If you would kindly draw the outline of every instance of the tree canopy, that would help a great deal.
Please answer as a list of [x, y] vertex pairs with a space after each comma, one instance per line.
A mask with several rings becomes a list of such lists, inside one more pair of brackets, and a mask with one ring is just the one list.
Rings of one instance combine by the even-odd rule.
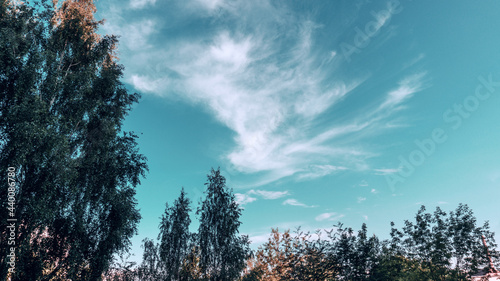
[[[0, 0], [0, 171], [7, 171], [9, 167], [15, 168], [16, 188], [16, 271], [11, 280], [50, 280], [54, 278], [80, 280], [97, 280], [109, 266], [114, 254], [127, 249], [140, 218], [135, 199], [135, 188], [147, 171], [146, 158], [138, 152], [136, 137], [133, 133], [122, 131], [122, 123], [133, 103], [138, 101], [140, 95], [128, 93], [121, 81], [123, 67], [117, 63], [114, 54], [118, 38], [111, 36], [99, 36], [96, 31], [101, 22], [94, 19], [95, 6], [91, 0], [69, 0], [53, 5], [46, 3], [31, 5]], [[0, 247], [0, 276], [5, 279], [8, 273], [4, 260], [9, 249], [4, 242]], [[8, 217], [5, 201], [1, 201], [0, 220], [5, 221]], [[0, 189], [0, 197], [7, 198], [6, 189]], [[2, 242], [8, 233], [2, 228]]]

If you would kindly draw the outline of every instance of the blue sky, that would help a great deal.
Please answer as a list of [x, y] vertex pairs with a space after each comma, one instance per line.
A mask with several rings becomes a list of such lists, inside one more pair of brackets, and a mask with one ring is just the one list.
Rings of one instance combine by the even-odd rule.
[[[139, 260], [142, 253], [140, 242], [144, 237], [157, 238], [159, 220], [166, 202], [174, 202], [183, 186], [197, 208], [210, 167], [220, 167], [243, 209], [241, 233], [249, 235], [255, 247], [265, 240], [272, 227], [286, 229], [300, 226], [304, 229], [330, 228], [338, 221], [357, 229], [366, 221], [369, 231], [383, 238], [388, 236], [391, 220], [401, 227], [404, 219], [411, 219], [422, 203], [432, 212], [437, 205], [448, 211], [454, 210], [459, 203], [466, 203], [474, 210], [479, 223], [488, 220], [500, 241], [500, 148], [500, 68], [499, 1], [294, 1], [192, 0], [180, 1], [140, 0], [122, 1], [97, 1], [98, 17], [107, 19], [101, 33], [120, 35], [118, 55], [125, 68], [123, 80], [131, 90], [144, 95], [126, 119], [125, 129], [139, 133], [140, 151], [148, 157], [150, 172], [139, 188], [137, 196], [143, 218], [133, 242], [134, 259]], [[198, 226], [193, 212], [193, 232]]]

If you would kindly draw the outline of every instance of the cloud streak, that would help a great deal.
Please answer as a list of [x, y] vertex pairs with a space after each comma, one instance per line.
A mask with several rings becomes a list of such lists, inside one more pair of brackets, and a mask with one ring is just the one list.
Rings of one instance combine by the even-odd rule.
[[303, 203], [298, 201], [298, 200], [290, 198], [290, 199], [285, 200], [282, 204], [283, 205], [288, 205], [301, 207], [308, 208], [314, 208], [318, 206], [313, 205], [307, 205]]
[[331, 221], [336, 221], [344, 217], [346, 215], [335, 213], [337, 212], [326, 212], [328, 213], [323, 213], [319, 215], [314, 219], [317, 221], [326, 221], [324, 220]]
[[256, 201], [258, 196], [262, 199], [269, 200], [273, 200], [281, 198], [290, 195], [289, 191], [275, 191], [257, 190], [253, 190], [253, 189], [245, 193], [235, 193], [236, 201], [239, 205], [243, 205]]
[[142, 9], [149, 5], [154, 5], [156, 2], [156, 0], [131, 0], [130, 3], [130, 7], [133, 9]]
[[389, 92], [387, 96], [385, 101], [380, 105], [379, 110], [394, 109], [406, 100], [410, 98], [413, 94], [423, 89], [424, 85], [423, 84], [423, 79], [426, 74], [424, 71], [420, 73], [414, 74], [404, 78], [398, 83], [399, 87], [394, 90]]

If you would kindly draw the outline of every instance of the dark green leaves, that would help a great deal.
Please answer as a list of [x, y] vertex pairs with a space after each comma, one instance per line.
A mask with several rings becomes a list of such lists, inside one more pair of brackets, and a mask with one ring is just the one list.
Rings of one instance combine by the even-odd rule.
[[190, 244], [192, 236], [189, 231], [189, 226], [191, 221], [189, 217], [190, 207], [190, 201], [186, 196], [184, 189], [182, 189], [179, 197], [174, 203], [173, 207], [166, 206], [165, 212], [160, 223], [160, 233], [158, 237], [160, 241], [159, 254], [162, 272], [163, 272], [163, 280], [179, 280], [183, 266], [183, 262], [188, 259], [188, 256], [191, 252]]
[[[138, 153], [135, 134], [121, 132], [121, 125], [132, 104], [138, 101], [138, 95], [128, 93], [120, 80], [124, 68], [113, 61], [113, 51], [117, 42], [116, 37], [101, 37], [96, 34], [99, 23], [92, 17], [95, 10], [92, 1], [65, 1], [58, 9], [47, 3], [31, 6], [21, 3], [15, 4], [1, 0], [0, 8], [0, 170], [4, 171], [10, 166], [16, 167], [17, 193], [16, 217], [19, 221], [17, 242], [18, 272], [12, 280], [48, 280], [52, 278], [82, 280], [97, 280], [108, 267], [114, 254], [127, 248], [140, 218], [135, 201], [135, 188], [147, 169], [145, 157]], [[4, 258], [7, 249], [1, 244], [0, 276], [6, 277]], [[4, 220], [7, 214], [1, 202], [0, 219]], [[4, 197], [6, 190], [0, 189], [0, 195]]]
[[212, 170], [208, 177], [206, 194], [206, 198], [201, 204], [197, 212], [200, 216], [200, 224], [198, 233], [199, 237], [200, 255], [200, 264], [204, 277], [210, 280], [235, 280], [243, 269], [250, 252], [248, 247], [249, 243], [248, 239], [244, 236], [238, 236], [238, 229], [241, 223], [239, 220], [241, 214], [241, 210], [235, 200], [234, 194], [225, 186], [225, 178], [220, 174], [220, 170]]

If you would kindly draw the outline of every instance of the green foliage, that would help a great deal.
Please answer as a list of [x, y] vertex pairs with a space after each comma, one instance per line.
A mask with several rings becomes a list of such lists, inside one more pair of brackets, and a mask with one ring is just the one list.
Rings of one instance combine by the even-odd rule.
[[[420, 266], [426, 270], [426, 276], [433, 280], [457, 280], [452, 278], [460, 278], [478, 271], [482, 267], [486, 266], [488, 261], [481, 240], [482, 234], [487, 237], [490, 244], [490, 250], [496, 247], [493, 233], [489, 231], [489, 226], [487, 221], [482, 227], [478, 227], [472, 211], [467, 205], [460, 204], [455, 211], [448, 214], [437, 207], [433, 214], [427, 213], [425, 207], [421, 207], [415, 217], [415, 222], [405, 221], [405, 226], [402, 231], [393, 230], [397, 235], [401, 242], [398, 253], [418, 262]], [[498, 257], [498, 251], [492, 250], [493, 257]]]
[[202, 280], [201, 275], [201, 270], [199, 266], [200, 261], [200, 257], [199, 246], [197, 245], [197, 241], [196, 234], [191, 234], [190, 242], [188, 247], [190, 250], [189, 252], [182, 262], [179, 280], [184, 281], [198, 280]]
[[159, 254], [164, 280], [179, 280], [183, 262], [191, 252], [189, 245], [191, 237], [189, 230], [189, 225], [191, 221], [189, 217], [190, 207], [190, 201], [186, 196], [184, 189], [182, 189], [179, 198], [174, 202], [174, 206], [170, 207], [167, 204], [160, 226], [160, 233], [158, 237], [160, 241]]
[[343, 228], [342, 224], [338, 224], [335, 238], [339, 240], [332, 239], [332, 246], [335, 258], [339, 265], [339, 276], [340, 280], [365, 280], [367, 279], [378, 256], [380, 248], [380, 244], [378, 238], [375, 236], [368, 238], [367, 228], [366, 224], [362, 224], [361, 230], [359, 230], [356, 236], [352, 228]]
[[484, 235], [493, 258], [496, 259], [500, 259], [500, 253], [495, 250], [497, 246], [494, 237], [494, 233], [489, 230], [489, 224], [486, 220], [482, 227], [478, 227], [472, 210], [466, 205], [460, 204], [455, 211], [450, 213], [448, 221], [448, 234], [453, 249], [452, 256], [457, 262], [457, 269], [473, 272], [477, 271], [482, 266], [488, 263], [484, 248], [481, 242], [481, 236]]
[[269, 240], [260, 247], [255, 256], [255, 260], [251, 264], [251, 269], [248, 275], [259, 280], [332, 280], [338, 273], [338, 265], [332, 254], [328, 250], [331, 246], [328, 241], [321, 238], [322, 233], [318, 232], [313, 235], [309, 233], [305, 233], [298, 230], [292, 235], [288, 230], [281, 233], [277, 229], [273, 229]]
[[337, 261], [334, 256], [329, 250], [331, 247], [329, 241], [321, 238], [322, 232], [318, 231], [315, 234], [316, 238], [313, 238], [313, 235], [309, 233], [304, 233], [298, 230], [293, 238], [294, 242], [293, 256], [289, 264], [288, 277], [289, 280], [311, 280], [309, 281], [331, 280], [338, 275], [339, 267]]
[[[146, 240], [144, 261], [137, 271], [139, 280], [238, 280], [242, 281], [327, 280], [379, 281], [384, 280], [416, 281], [427, 280], [436, 281], [469, 280], [470, 275], [476, 272], [464, 263], [458, 264], [455, 258], [459, 249], [464, 260], [476, 263], [478, 268], [487, 265], [487, 256], [484, 248], [479, 241], [467, 241], [474, 240], [476, 235], [488, 236], [491, 255], [494, 261], [498, 259], [498, 253], [495, 249], [494, 241], [486, 223], [481, 227], [476, 226], [473, 213], [467, 206], [461, 204], [455, 211], [448, 214], [438, 208], [431, 214], [422, 206], [415, 216], [415, 222], [405, 221], [405, 227], [401, 230], [395, 229], [395, 224], [391, 223], [391, 239], [380, 242], [376, 235], [369, 236], [366, 224], [362, 225], [360, 230], [356, 232], [351, 228], [346, 228], [340, 223], [331, 231], [311, 233], [298, 230], [292, 234], [287, 230], [283, 232], [273, 229], [267, 242], [262, 245], [253, 256], [246, 255], [246, 269], [243, 270], [244, 259], [239, 260], [243, 263], [233, 270], [234, 275], [221, 277], [219, 272], [208, 272], [201, 266], [202, 254], [200, 233], [187, 235], [187, 254], [182, 259], [178, 277], [166, 277], [161, 275], [161, 262], [158, 253], [158, 247], [152, 241]], [[182, 190], [181, 195], [174, 205], [184, 208], [168, 207], [161, 225], [171, 225], [165, 222], [172, 220], [175, 209], [188, 210], [189, 201]], [[216, 170], [209, 177], [209, 184], [217, 183], [225, 187], [223, 180]], [[209, 254], [220, 255], [225, 252], [212, 248]], [[240, 257], [239, 255], [218, 257], [224, 264], [226, 258]]]
[[290, 234], [289, 229], [280, 234], [279, 229], [272, 229], [271, 235], [267, 242], [260, 247], [256, 254], [256, 260], [252, 266], [254, 267], [255, 271], [259, 271], [262, 272], [261, 280], [270, 280], [274, 281], [279, 280], [285, 280], [290, 277], [291, 265], [295, 256], [294, 249], [295, 246], [294, 239]]
[[244, 275], [241, 279], [241, 281], [257, 281], [262, 280], [263, 271], [259, 268], [255, 268], [251, 270], [250, 271], [249, 273]]
[[[405, 221], [405, 227], [401, 230], [396, 229], [394, 223], [391, 223], [391, 240], [381, 241], [374, 235], [369, 237], [365, 223], [357, 233], [351, 228], [344, 228], [342, 224], [337, 224], [335, 231], [328, 232], [327, 239], [322, 238], [321, 233], [317, 233], [315, 239], [308, 233], [297, 232], [293, 236], [287, 231], [279, 233], [277, 229], [273, 229], [270, 239], [257, 251], [255, 259], [247, 268], [249, 272], [246, 276], [259, 280], [367, 280], [371, 281], [386, 280], [466, 280], [481, 267], [487, 266], [487, 256], [480, 240], [481, 235], [488, 237], [490, 253], [493, 259], [498, 259], [498, 251], [494, 250], [496, 245], [486, 222], [482, 227], [476, 227], [476, 220], [471, 210], [465, 205], [460, 204], [456, 210], [448, 214], [437, 207], [434, 213], [427, 213], [423, 205], [415, 216], [415, 222]], [[261, 275], [256, 276], [257, 271]]]
[[200, 252], [200, 265], [204, 278], [211, 280], [236, 280], [245, 266], [245, 260], [249, 257], [250, 251], [248, 245], [249, 245], [248, 236], [238, 236], [238, 229], [241, 223], [239, 220], [241, 214], [241, 210], [235, 200], [234, 193], [225, 186], [225, 178], [220, 174], [220, 170], [212, 170], [208, 177], [206, 197], [196, 212], [200, 217], [200, 224], [198, 233]]
[[421, 267], [419, 263], [415, 260], [409, 259], [403, 256], [393, 255], [388, 254], [379, 257], [377, 264], [373, 267], [368, 280], [373, 281], [383, 281], [388, 280], [403, 281], [413, 281], [428, 280], [424, 278], [428, 273], [425, 269]]
[[104, 275], [104, 281], [132, 281], [136, 280], [137, 273], [136, 268], [136, 262], [131, 262], [127, 260], [130, 256], [130, 253], [125, 253], [119, 253], [119, 261], [115, 259], [113, 263]]
[[[45, 3], [32, 7], [20, 3], [14, 4], [1, 0], [0, 8], [0, 171], [7, 171], [7, 167], [15, 167], [17, 184], [15, 217], [18, 221], [16, 232], [16, 272], [11, 280], [47, 280], [54, 279], [97, 280], [109, 266], [114, 254], [126, 249], [140, 219], [135, 200], [135, 187], [147, 169], [144, 156], [138, 153], [135, 134], [121, 132], [121, 125], [132, 104], [138, 101], [139, 95], [128, 93], [120, 80], [123, 68], [113, 60], [113, 51], [118, 40], [112, 36], [99, 37], [96, 32], [99, 24], [93, 17], [95, 10], [92, 1], [66, 1], [57, 8]], [[0, 278], [6, 278], [6, 242], [0, 246]], [[0, 209], [0, 220], [5, 221], [8, 216], [4, 200]], [[0, 197], [6, 198], [7, 189], [0, 189]], [[2, 228], [2, 242], [7, 234]]]
[[[235, 200], [233, 193], [225, 185], [225, 178], [218, 171], [212, 170], [208, 178], [206, 198], [200, 205], [196, 213], [200, 215], [200, 224], [198, 233], [189, 233], [191, 202], [183, 188], [180, 195], [171, 207], [167, 204], [159, 226], [160, 232], [158, 236], [159, 244], [155, 244], [153, 240], [147, 238], [143, 242], [144, 254], [142, 263], [135, 271], [137, 280], [178, 280], [182, 281], [201, 280], [239, 280], [245, 266], [245, 262], [250, 256], [248, 236], [238, 236], [238, 229], [241, 223], [239, 219], [241, 210]], [[256, 279], [260, 273], [256, 270], [251, 276]]]
[[160, 263], [158, 251], [159, 246], [151, 239], [146, 238], [141, 242], [144, 242], [142, 246], [144, 250], [143, 254], [143, 258], [142, 262], [137, 271], [137, 273], [139, 280], [160, 280]]

